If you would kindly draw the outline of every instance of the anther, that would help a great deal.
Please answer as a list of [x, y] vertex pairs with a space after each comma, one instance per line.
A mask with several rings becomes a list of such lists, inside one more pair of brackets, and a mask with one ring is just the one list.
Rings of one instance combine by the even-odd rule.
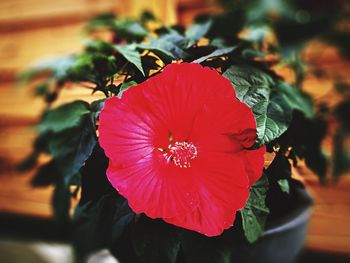
[[193, 143], [189, 142], [175, 142], [175, 144], [170, 144], [168, 147], [168, 151], [164, 153], [164, 155], [168, 161], [173, 161], [175, 165], [181, 168], [187, 168], [191, 167], [190, 163], [190, 159], [191, 160], [195, 159], [198, 155], [198, 153], [197, 149]]

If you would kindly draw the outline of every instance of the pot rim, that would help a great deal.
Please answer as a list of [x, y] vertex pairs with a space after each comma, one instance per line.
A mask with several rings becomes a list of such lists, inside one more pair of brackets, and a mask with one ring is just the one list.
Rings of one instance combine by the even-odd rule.
[[313, 201], [313, 199], [309, 191], [306, 188], [297, 187], [293, 188], [298, 199], [297, 201], [299, 205], [289, 214], [276, 223], [266, 229], [263, 236], [271, 235], [286, 231], [295, 228], [300, 225], [304, 223], [308, 220], [310, 216], [310, 212]]

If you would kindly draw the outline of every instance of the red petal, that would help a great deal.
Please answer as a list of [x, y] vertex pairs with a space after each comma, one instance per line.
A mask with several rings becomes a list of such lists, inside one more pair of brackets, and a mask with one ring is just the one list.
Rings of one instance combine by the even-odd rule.
[[201, 110], [204, 103], [214, 97], [218, 97], [235, 98], [235, 92], [232, 86], [228, 80], [222, 77], [215, 71], [208, 68], [204, 68], [198, 64], [185, 64], [172, 64], [166, 67], [163, 73], [151, 78], [143, 83], [144, 91], [144, 95], [149, 101], [154, 113], [159, 117], [173, 135], [175, 141], [183, 141], [187, 140], [192, 128], [196, 114]]
[[253, 185], [262, 175], [264, 163], [264, 155], [266, 151], [266, 147], [264, 146], [256, 150], [246, 150], [241, 154], [244, 156], [243, 161], [244, 159], [245, 168], [247, 172], [249, 177], [250, 185]]
[[[196, 64], [185, 64], [167, 66], [162, 73], [124, 92], [122, 99], [114, 98], [107, 100], [104, 108], [100, 115], [99, 140], [110, 160], [107, 176], [114, 187], [127, 198], [132, 209], [138, 213], [144, 213], [153, 218], [162, 218], [168, 222], [211, 236], [221, 234], [223, 230], [229, 228], [233, 223], [236, 211], [243, 207], [248, 197], [249, 191], [247, 187], [261, 175], [263, 160], [261, 165], [262, 150], [246, 151], [254, 142], [256, 135], [255, 123], [252, 111], [245, 105], [236, 99], [234, 90], [229, 81], [214, 71]], [[198, 151], [190, 161], [192, 168], [180, 168], [156, 148], [168, 148], [170, 132], [173, 136], [173, 142], [192, 142]]]
[[183, 214], [193, 211], [198, 205], [199, 201], [192, 175], [189, 172], [189, 170], [180, 168], [169, 164], [160, 151], [156, 151], [135, 163], [125, 167], [115, 166], [112, 161], [107, 171], [108, 178], [112, 184], [123, 196], [127, 198], [130, 206], [136, 213], [143, 213], [152, 218], [158, 218], [177, 217]]
[[234, 98], [216, 98], [216, 99], [206, 103], [198, 114], [195, 120], [191, 135], [189, 140], [205, 151], [228, 152], [234, 153], [240, 151], [244, 148], [251, 147], [255, 140], [256, 136], [256, 126], [252, 111], [248, 106]]
[[128, 92], [126, 97], [121, 100], [116, 97], [106, 100], [104, 108], [100, 115], [99, 138], [99, 142], [104, 149], [107, 156], [116, 163], [121, 164], [126, 164], [135, 162], [150, 154], [156, 147], [156, 145], [167, 145], [169, 141], [169, 137], [168, 131], [158, 120], [155, 116], [148, 112], [146, 103], [136, 90]]
[[193, 163], [191, 171], [196, 179], [199, 194], [200, 202], [199, 206], [193, 212], [177, 217], [163, 219], [166, 221], [173, 224], [199, 232], [208, 236], [213, 236], [220, 235], [226, 229], [232, 226], [235, 218], [236, 211], [243, 208], [249, 195], [249, 184], [247, 175], [242, 161], [239, 156], [219, 153], [199, 153], [201, 157], [198, 161]]

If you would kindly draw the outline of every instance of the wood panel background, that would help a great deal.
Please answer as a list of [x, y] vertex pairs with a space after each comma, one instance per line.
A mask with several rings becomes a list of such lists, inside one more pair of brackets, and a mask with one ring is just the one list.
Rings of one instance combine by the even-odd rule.
[[[217, 12], [221, 10], [209, 0], [132, 0], [128, 1], [122, 0], [1, 0], [0, 4], [0, 136], [1, 140], [0, 149], [0, 212], [7, 212], [19, 214], [47, 217], [51, 215], [50, 197], [52, 189], [32, 189], [29, 183], [31, 174], [17, 174], [12, 167], [20, 160], [29, 153], [32, 141], [35, 135], [34, 125], [43, 107], [41, 100], [32, 97], [30, 89], [16, 87], [15, 78], [18, 73], [39, 58], [56, 56], [79, 51], [85, 38], [83, 31], [85, 22], [93, 16], [101, 12], [114, 12], [123, 16], [136, 15], [146, 8], [152, 11], [167, 23], [171, 24], [177, 21], [183, 24], [189, 24], [195, 15], [204, 12]], [[336, 184], [321, 187], [313, 174], [302, 165], [294, 172], [300, 174], [315, 198], [315, 204], [308, 234], [307, 247], [319, 250], [344, 253], [350, 253], [350, 176], [345, 176]], [[349, 63], [343, 61], [334, 49], [313, 42], [311, 47], [305, 51], [309, 61], [320, 65], [331, 74], [339, 74], [350, 81], [348, 74], [350, 67]], [[311, 77], [305, 82], [305, 88], [319, 101], [334, 103], [339, 99], [332, 91], [332, 83], [328, 78], [318, 79]], [[70, 101], [80, 98], [90, 98], [89, 91], [82, 88], [78, 88], [64, 91], [58, 103]]]

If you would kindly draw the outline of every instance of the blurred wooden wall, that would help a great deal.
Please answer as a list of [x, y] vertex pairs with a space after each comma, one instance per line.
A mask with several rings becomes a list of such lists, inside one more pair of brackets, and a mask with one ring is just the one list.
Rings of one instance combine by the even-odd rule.
[[[0, 133], [4, 142], [0, 146], [0, 174], [6, 175], [10, 173], [9, 168], [29, 152], [32, 139], [35, 131], [29, 126], [35, 123], [43, 107], [43, 103], [40, 98], [34, 98], [31, 90], [26, 87], [17, 87], [16, 78], [20, 72], [39, 60], [77, 52], [82, 49], [86, 36], [84, 32], [84, 25], [91, 18], [98, 14], [112, 12], [120, 16], [133, 17], [138, 16], [143, 10], [150, 10], [166, 24], [174, 24], [179, 20], [188, 22], [193, 18], [187, 19], [194, 15], [192, 10], [200, 11], [199, 7], [209, 3], [205, 0], [115, 0], [3, 0], [0, 3]], [[58, 102], [74, 100], [83, 97], [91, 99], [88, 91], [81, 89], [65, 91]], [[178, 17], [176, 10], [182, 11]]]
[[[114, 13], [120, 16], [135, 17], [145, 10], [149, 10], [168, 24], [176, 23], [175, 5], [176, 0], [62, 0], [0, 0], [0, 134], [2, 143], [0, 145], [0, 211], [5, 211], [32, 215], [47, 216], [51, 213], [50, 204], [50, 189], [31, 189], [28, 183], [30, 177], [20, 175], [13, 170], [14, 165], [30, 152], [31, 145], [35, 134], [34, 126], [44, 105], [40, 98], [33, 97], [32, 91], [27, 87], [17, 87], [16, 77], [20, 72], [38, 60], [77, 52], [82, 49], [86, 36], [84, 32], [84, 25], [90, 18], [102, 13]], [[89, 90], [77, 89], [64, 91], [58, 103], [70, 101], [83, 98], [92, 100]]]
[[[37, 216], [47, 216], [51, 215], [50, 197], [52, 189], [32, 189], [30, 185], [30, 174], [21, 175], [13, 169], [17, 163], [30, 153], [32, 142], [35, 136], [35, 125], [43, 108], [44, 104], [40, 98], [35, 98], [30, 87], [18, 87], [16, 80], [17, 75], [32, 64], [39, 60], [77, 52], [82, 49], [86, 36], [84, 32], [84, 26], [89, 19], [101, 13], [114, 13], [120, 16], [135, 17], [145, 10], [151, 11], [166, 24], [174, 24], [178, 21], [184, 24], [189, 24], [195, 15], [203, 11], [208, 11], [212, 0], [58, 0], [0, 0], [0, 137], [2, 142], [0, 146], [0, 212], [7, 212]], [[71, 90], [65, 90], [56, 104], [79, 99], [93, 100], [88, 90], [78, 88]]]

